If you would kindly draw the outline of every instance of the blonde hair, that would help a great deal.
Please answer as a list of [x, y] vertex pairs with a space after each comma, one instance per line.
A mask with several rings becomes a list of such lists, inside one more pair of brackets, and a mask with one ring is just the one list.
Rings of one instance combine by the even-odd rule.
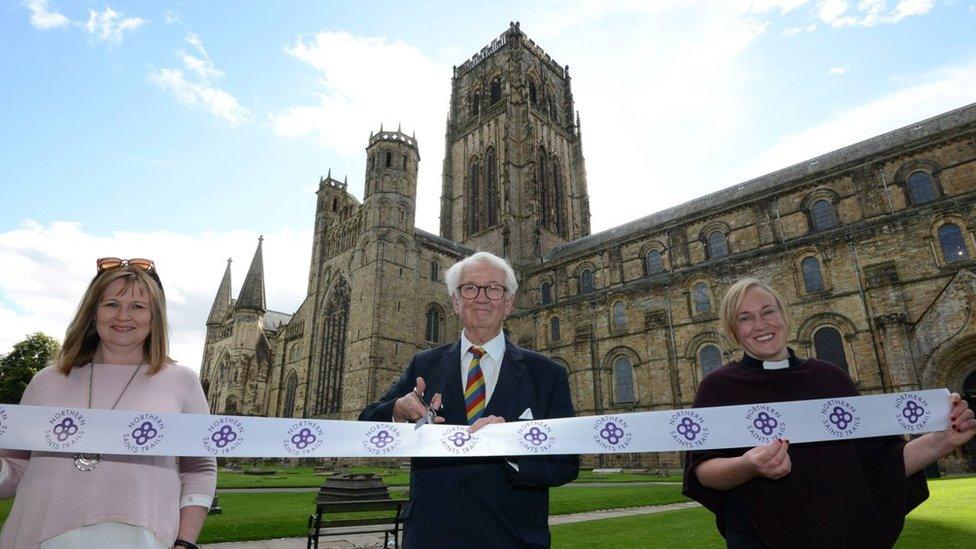
[[785, 301], [779, 293], [769, 285], [755, 278], [748, 277], [739, 280], [732, 284], [723, 296], [720, 306], [720, 324], [724, 334], [737, 344], [741, 346], [735, 326], [736, 314], [748, 290], [754, 287], [761, 289], [772, 295], [785, 322], [787, 334], [789, 334], [791, 323], [791, 319]]
[[150, 309], [151, 313], [150, 332], [143, 344], [144, 360], [149, 364], [148, 375], [153, 375], [162, 369], [167, 362], [172, 361], [167, 355], [168, 339], [165, 299], [160, 283], [153, 275], [144, 270], [126, 265], [97, 274], [90, 283], [66, 332], [65, 339], [55, 360], [56, 367], [63, 375], [68, 375], [72, 368], [84, 366], [92, 361], [100, 340], [96, 329], [95, 318], [96, 309], [109, 285], [120, 279], [124, 279], [123, 293], [134, 284], [140, 284], [150, 297]]

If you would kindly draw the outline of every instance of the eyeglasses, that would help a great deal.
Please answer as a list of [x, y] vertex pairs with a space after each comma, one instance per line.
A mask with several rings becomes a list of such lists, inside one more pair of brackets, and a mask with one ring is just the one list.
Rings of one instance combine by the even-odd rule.
[[505, 286], [498, 284], [483, 285], [467, 284], [463, 284], [457, 287], [461, 297], [467, 300], [472, 300], [476, 299], [483, 289], [486, 297], [490, 300], [495, 301], [500, 300], [504, 297], [506, 290]]
[[105, 257], [96, 260], [98, 274], [100, 273], [122, 267], [127, 266], [151, 273], [155, 273], [155, 266], [153, 260], [142, 258], [122, 259], [113, 257]]

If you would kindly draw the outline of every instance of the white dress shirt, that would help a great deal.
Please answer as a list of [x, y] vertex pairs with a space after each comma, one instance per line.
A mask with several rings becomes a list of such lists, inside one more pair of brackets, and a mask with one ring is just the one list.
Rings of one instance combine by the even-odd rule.
[[[479, 362], [485, 381], [485, 406], [489, 402], [496, 386], [506, 347], [504, 334], [501, 330], [496, 336], [481, 346], [486, 351]], [[461, 337], [461, 347], [460, 366], [462, 395], [466, 387], [469, 367], [474, 356], [470, 351], [472, 344], [462, 330]]]

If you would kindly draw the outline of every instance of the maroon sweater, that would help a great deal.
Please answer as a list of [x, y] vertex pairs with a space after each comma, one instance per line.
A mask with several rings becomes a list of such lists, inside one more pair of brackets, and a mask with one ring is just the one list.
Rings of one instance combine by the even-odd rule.
[[[731, 490], [723, 491], [703, 487], [694, 473], [695, 467], [710, 458], [742, 456], [749, 448], [686, 452], [683, 493], [715, 513], [719, 530], [724, 536], [727, 527], [757, 533], [768, 547], [855, 548], [892, 547], [903, 527], [905, 515], [929, 496], [927, 486], [921, 473], [905, 478], [903, 453], [904, 441], [901, 437], [876, 438], [796, 444], [790, 446], [791, 472], [779, 480], [755, 478]], [[790, 368], [764, 371], [761, 362], [747, 355], [720, 368], [702, 379], [693, 406], [702, 407], [858, 396], [858, 392], [849, 376], [835, 365], [814, 359], [799, 360], [790, 350]]]

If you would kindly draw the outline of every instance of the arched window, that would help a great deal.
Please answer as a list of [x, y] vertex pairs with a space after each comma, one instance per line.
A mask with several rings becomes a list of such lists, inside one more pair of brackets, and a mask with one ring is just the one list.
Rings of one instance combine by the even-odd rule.
[[485, 157], [486, 187], [485, 199], [487, 208], [486, 217], [488, 227], [492, 227], [496, 225], [498, 221], [497, 216], [498, 196], [496, 166], [495, 153], [494, 148], [489, 148]]
[[645, 256], [644, 263], [645, 275], [650, 276], [664, 272], [664, 269], [661, 252], [657, 250], [649, 250]]
[[440, 341], [440, 333], [441, 317], [440, 313], [436, 307], [430, 307], [426, 314], [426, 329], [425, 333], [426, 341], [436, 343]]
[[728, 254], [728, 248], [726, 236], [721, 230], [714, 230], [707, 235], [707, 250], [708, 258], [712, 260], [724, 257]]
[[594, 284], [593, 273], [590, 269], [585, 269], [580, 272], [579, 279], [580, 293], [584, 294], [593, 292], [594, 288]]
[[909, 175], [907, 184], [908, 188], [909, 199], [912, 204], [917, 205], [923, 204], [934, 201], [937, 195], [934, 181], [929, 173], [924, 171], [917, 171]]
[[436, 260], [431, 262], [430, 269], [430, 280], [436, 282], [439, 280], [439, 264]]
[[822, 199], [814, 202], [810, 208], [810, 214], [814, 232], [835, 228], [838, 224], [836, 214], [832, 205], [827, 199]]
[[626, 307], [624, 301], [617, 301], [613, 307], [613, 322], [615, 330], [626, 330], [627, 325]]
[[372, 171], [374, 169], [375, 163], [375, 154], [369, 156], [368, 165], [368, 171]]
[[530, 101], [533, 106], [538, 106], [538, 102], [537, 89], [534, 81], [529, 81], [529, 97]]
[[804, 284], [805, 291], [809, 293], [824, 290], [823, 280], [819, 260], [815, 257], [811, 256], [801, 260], [801, 268]]
[[469, 219], [470, 233], [473, 234], [481, 231], [480, 209], [481, 203], [479, 195], [480, 183], [480, 171], [478, 163], [475, 159], [471, 165], [469, 183], [469, 194], [470, 198], [469, 211]]
[[707, 312], [711, 310], [709, 287], [705, 283], [701, 282], [693, 286], [692, 296], [694, 313], [698, 314]]
[[550, 340], [553, 342], [560, 341], [561, 337], [560, 328], [560, 322], [558, 317], [552, 317], [550, 320]]
[[551, 229], [561, 235], [565, 235], [564, 195], [561, 171], [558, 159], [554, 154], [552, 161], [551, 173], [553, 213], [552, 217], [553, 221]]
[[314, 400], [312, 408], [313, 415], [334, 413], [341, 410], [342, 383], [344, 379], [346, 341], [350, 304], [350, 288], [345, 279], [340, 279], [330, 293], [325, 306], [324, 314], [320, 317], [324, 319], [322, 350], [319, 361], [319, 369], [315, 385]]
[[297, 388], [297, 375], [295, 371], [291, 371], [285, 384], [285, 388], [284, 405], [282, 411], [283, 417], [294, 417], [295, 411], [295, 399]]
[[291, 361], [297, 360], [301, 355], [301, 343], [297, 341], [291, 345], [288, 357], [288, 360]]
[[616, 403], [631, 403], [636, 401], [635, 396], [632, 365], [630, 359], [626, 356], [620, 356], [614, 359], [613, 366], [614, 387], [615, 391], [614, 399]]
[[541, 300], [541, 305], [546, 305], [552, 302], [552, 283], [548, 281], [544, 281], [540, 286]]
[[402, 164], [402, 168], [403, 170], [407, 170], [408, 164], [408, 157], [405, 153], [405, 155], [403, 155]]
[[385, 167], [390, 167], [392, 162], [392, 155], [390, 151], [387, 151], [385, 157]]
[[969, 259], [969, 253], [961, 230], [956, 224], [948, 223], [938, 228], [938, 236], [944, 259], [947, 264], [959, 261], [964, 261]]
[[477, 116], [480, 112], [480, 94], [476, 92], [473, 92], [470, 98], [470, 112], [469, 110], [471, 116]]
[[814, 340], [815, 352], [818, 359], [835, 364], [846, 372], [849, 372], [849, 369], [841, 335], [837, 330], [831, 327], [823, 327], [814, 333]]
[[714, 345], [704, 345], [699, 351], [698, 356], [701, 373], [702, 378], [722, 366], [722, 358], [720, 350]]
[[491, 81], [490, 88], [490, 102], [492, 105], [498, 102], [501, 98], [501, 83], [500, 78], [497, 77]]

